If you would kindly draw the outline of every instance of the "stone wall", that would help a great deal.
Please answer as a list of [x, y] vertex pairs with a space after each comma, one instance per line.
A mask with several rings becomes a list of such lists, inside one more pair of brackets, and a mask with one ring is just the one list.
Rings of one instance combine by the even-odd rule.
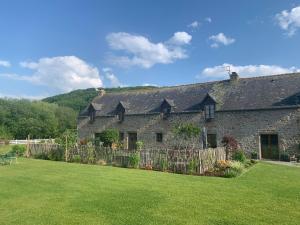
[[[168, 119], [164, 120], [160, 114], [138, 115], [125, 115], [124, 122], [119, 122], [117, 117], [113, 116], [101, 117], [97, 117], [94, 122], [90, 123], [88, 118], [80, 118], [78, 122], [79, 138], [93, 137], [94, 133], [99, 133], [109, 128], [115, 128], [124, 133], [126, 141], [129, 132], [137, 132], [137, 139], [143, 141], [146, 148], [169, 146], [172, 142], [173, 138], [172, 131], [174, 125], [180, 122], [187, 123], [193, 123], [201, 128], [206, 127], [209, 134], [216, 134], [218, 146], [221, 146], [221, 140], [224, 135], [230, 135], [236, 138], [242, 148], [249, 153], [252, 151], [260, 152], [260, 134], [278, 134], [280, 151], [294, 151], [298, 148], [300, 137], [300, 113], [299, 109], [277, 109], [275, 110], [237, 111], [225, 112], [216, 112], [215, 119], [208, 121], [204, 121], [204, 116], [202, 112], [188, 113], [172, 113]], [[163, 143], [156, 142], [156, 133], [163, 133]], [[199, 144], [200, 146], [200, 137]]]
[[[90, 123], [88, 118], [84, 119], [80, 119], [78, 122], [79, 138], [92, 137], [95, 133], [99, 133], [109, 128], [113, 128], [117, 129], [121, 132], [124, 132], [125, 141], [128, 137], [128, 132], [137, 132], [137, 136], [138, 140], [143, 140], [145, 148], [151, 148], [169, 146], [171, 145], [173, 139], [173, 135], [172, 131], [175, 125], [181, 122], [184, 123], [192, 123], [196, 125], [200, 125], [200, 121], [203, 121], [203, 113], [181, 113], [175, 114], [170, 114], [170, 115], [167, 119], [163, 119], [160, 114], [142, 115], [125, 115], [125, 121], [119, 122], [117, 117], [97, 117], [94, 122]], [[156, 142], [156, 133], [163, 133], [163, 143]], [[200, 140], [199, 145], [200, 147]]]

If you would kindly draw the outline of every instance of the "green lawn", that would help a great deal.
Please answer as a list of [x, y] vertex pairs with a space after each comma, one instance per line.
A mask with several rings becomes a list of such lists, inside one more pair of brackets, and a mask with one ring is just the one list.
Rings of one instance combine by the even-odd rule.
[[10, 166], [0, 166], [0, 224], [26, 224], [30, 225], [49, 224], [108, 224], [124, 225], [145, 224], [168, 224], [172, 225], [195, 224], [215, 224], [224, 225], [243, 224], [247, 225], [260, 224], [279, 224], [300, 225], [300, 168], [260, 163], [256, 165], [240, 177], [229, 179], [222, 178], [190, 176], [149, 171], [100, 166], [85, 165], [27, 159], [21, 159], [18, 164]]
[[0, 145], [0, 154], [3, 154], [9, 152], [11, 149], [11, 145]]

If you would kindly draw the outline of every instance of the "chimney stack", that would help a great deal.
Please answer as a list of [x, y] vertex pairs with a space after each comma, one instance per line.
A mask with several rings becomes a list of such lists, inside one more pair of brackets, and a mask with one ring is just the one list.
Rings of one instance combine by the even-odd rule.
[[230, 81], [233, 82], [238, 81], [239, 80], [239, 76], [236, 72], [232, 72], [230, 75]]

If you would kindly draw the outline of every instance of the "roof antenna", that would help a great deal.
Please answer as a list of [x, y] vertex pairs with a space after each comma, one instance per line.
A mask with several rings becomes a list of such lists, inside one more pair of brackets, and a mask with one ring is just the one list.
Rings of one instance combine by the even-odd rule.
[[231, 66], [229, 65], [227, 66], [225, 66], [225, 70], [227, 71], [230, 76], [231, 72]]

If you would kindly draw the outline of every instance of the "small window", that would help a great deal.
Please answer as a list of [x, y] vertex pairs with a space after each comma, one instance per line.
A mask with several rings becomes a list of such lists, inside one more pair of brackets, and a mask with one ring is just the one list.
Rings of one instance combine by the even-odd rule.
[[95, 110], [92, 110], [90, 113], [90, 120], [91, 122], [95, 120], [95, 116], [96, 114]]
[[161, 142], [159, 143], [163, 142], [163, 134], [161, 133], [156, 133], [156, 142]]
[[207, 143], [209, 148], [216, 148], [217, 146], [217, 138], [216, 134], [207, 134]]
[[124, 112], [120, 111], [118, 114], [118, 119], [120, 122], [124, 121]]
[[213, 119], [215, 115], [215, 105], [211, 104], [212, 105], [205, 105], [205, 119]]
[[124, 141], [124, 132], [120, 132], [119, 135], [119, 140], [120, 142]]

